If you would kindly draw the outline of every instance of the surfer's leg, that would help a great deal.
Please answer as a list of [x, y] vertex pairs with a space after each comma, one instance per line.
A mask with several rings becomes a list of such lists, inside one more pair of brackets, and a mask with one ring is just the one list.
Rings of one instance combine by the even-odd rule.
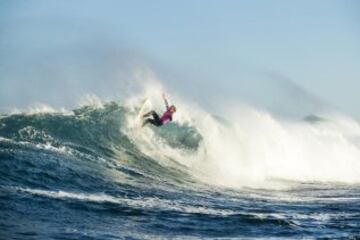
[[154, 120], [158, 122], [160, 121], [160, 118], [158, 114], [154, 111], [151, 113]]
[[162, 121], [161, 121], [159, 116], [155, 111], [153, 112], [152, 113], [153, 119], [155, 123], [154, 125], [157, 126], [161, 126], [162, 125]]
[[147, 119], [142, 123], [142, 127], [149, 123], [153, 125], [158, 127], [162, 125], [162, 123], [153, 119], [149, 118]]
[[147, 118], [149, 119], [144, 120], [142, 124], [142, 127], [149, 123], [155, 125], [155, 121], [153, 119]]
[[149, 116], [155, 114], [153, 113], [157, 114], [156, 113], [154, 110], [152, 110], [147, 113], [141, 116], [144, 118], [145, 118]]
[[151, 114], [153, 118], [154, 119], [148, 118], [143, 122], [142, 126], [144, 126], [149, 123], [153, 125], [158, 127], [162, 125], [162, 123], [159, 116], [158, 115], [155, 111], [152, 111], [143, 116], [145, 117], [149, 116]]

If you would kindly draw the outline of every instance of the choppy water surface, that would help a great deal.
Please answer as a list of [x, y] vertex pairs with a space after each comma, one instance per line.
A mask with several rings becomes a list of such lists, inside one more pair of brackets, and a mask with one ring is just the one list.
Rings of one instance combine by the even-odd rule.
[[[231, 238], [360, 238], [360, 186], [356, 182], [357, 165], [351, 165], [359, 150], [356, 144], [351, 146], [354, 157], [344, 156], [349, 166], [337, 169], [342, 174], [348, 170], [348, 176], [338, 181], [323, 181], [336, 175], [336, 160], [330, 158], [329, 163], [334, 165], [318, 169], [319, 179], [313, 178], [315, 173], [308, 174], [303, 168], [304, 182], [299, 180], [295, 170], [292, 179], [279, 170], [276, 176], [264, 175], [263, 184], [242, 184], [241, 179], [246, 180], [247, 175], [236, 175], [229, 169], [229, 176], [223, 174], [228, 168], [219, 168], [222, 163], [229, 164], [228, 156], [235, 153], [229, 150], [229, 144], [209, 148], [210, 138], [197, 125], [173, 123], [160, 129], [139, 129], [135, 126], [129, 126], [128, 118], [134, 115], [131, 110], [116, 103], [109, 103], [100, 108], [86, 107], [68, 113], [3, 115], [0, 120], [0, 235], [2, 239], [96, 239]], [[217, 148], [224, 148], [223, 158], [219, 157]], [[244, 137], [240, 139], [246, 146], [248, 138]], [[274, 169], [268, 161], [267, 172]], [[251, 157], [244, 166], [252, 166]], [[315, 149], [322, 148], [322, 144], [318, 143]], [[266, 169], [258, 169], [262, 174]], [[317, 157], [323, 156], [316, 151]], [[315, 130], [324, 129], [317, 126]], [[211, 170], [218, 168], [218, 172]]]

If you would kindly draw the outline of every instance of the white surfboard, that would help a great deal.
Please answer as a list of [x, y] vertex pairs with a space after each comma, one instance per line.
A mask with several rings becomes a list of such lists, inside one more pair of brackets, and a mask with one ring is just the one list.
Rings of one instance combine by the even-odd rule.
[[141, 126], [142, 125], [143, 117], [143, 116], [146, 112], [148, 100], [148, 98], [145, 98], [141, 103], [138, 113], [135, 120], [137, 124], [137, 125]]

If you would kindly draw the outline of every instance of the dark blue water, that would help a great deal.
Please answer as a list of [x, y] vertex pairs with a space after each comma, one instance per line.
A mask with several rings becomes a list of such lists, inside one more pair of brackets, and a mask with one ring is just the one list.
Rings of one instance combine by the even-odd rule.
[[[0, 124], [0, 239], [150, 239], [257, 238], [311, 239], [360, 238], [360, 185], [289, 182], [284, 190], [255, 189], [249, 188], [234, 189], [211, 186], [194, 178], [187, 167], [174, 161], [169, 164], [164, 164], [150, 157], [120, 130], [125, 123], [129, 111], [115, 103], [110, 103], [101, 108], [85, 107], [74, 111], [70, 114], [22, 114], [1, 116]], [[196, 135], [195, 129], [174, 124], [157, 133], [171, 146], [178, 145], [194, 152], [203, 137]]]

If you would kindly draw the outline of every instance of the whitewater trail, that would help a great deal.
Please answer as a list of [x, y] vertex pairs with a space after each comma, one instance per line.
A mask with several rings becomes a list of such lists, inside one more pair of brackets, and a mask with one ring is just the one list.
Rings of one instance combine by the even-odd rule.
[[251, 108], [233, 107], [219, 117], [193, 106], [189, 107], [184, 104], [180, 108], [184, 108], [179, 119], [174, 121], [180, 126], [187, 126], [194, 129], [200, 140], [195, 150], [189, 151], [185, 148], [180, 148], [169, 144], [171, 134], [175, 134], [175, 129], [164, 127], [167, 131], [171, 132], [165, 142], [160, 134], [163, 130], [148, 128], [136, 132], [124, 131], [146, 154], [159, 161], [165, 161], [170, 158], [190, 168], [195, 177], [207, 183], [230, 187], [250, 186], [255, 187], [275, 187], [274, 183], [268, 184], [269, 180], [280, 180], [304, 182], [319, 182], [350, 183], [354, 184], [360, 182], [360, 150], [359, 146], [360, 128], [358, 122], [346, 116], [338, 114], [321, 114], [322, 117], [317, 116], [317, 122], [308, 119], [286, 120], [273, 116], [266, 112]]

